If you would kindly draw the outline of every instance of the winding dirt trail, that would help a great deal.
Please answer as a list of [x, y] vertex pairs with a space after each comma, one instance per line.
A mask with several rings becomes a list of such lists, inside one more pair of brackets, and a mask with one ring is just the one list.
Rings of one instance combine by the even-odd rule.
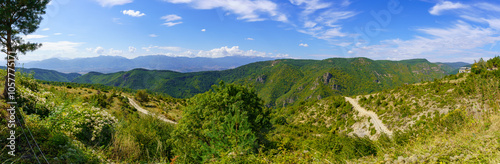
[[175, 125], [176, 123], [177, 125], [177, 122], [170, 120], [165, 117], [161, 115], [157, 115], [157, 117], [155, 114], [151, 113], [140, 106], [135, 102], [132, 98], [128, 97], [129, 101], [130, 104], [140, 112], [144, 114], [149, 115], [155, 116], [159, 119], [165, 122], [170, 123]]
[[354, 109], [358, 111], [360, 116], [367, 116], [371, 117], [370, 122], [373, 123], [374, 126], [377, 131], [380, 132], [386, 133], [387, 135], [392, 136], [393, 132], [389, 130], [388, 129], [378, 117], [378, 115], [372, 111], [368, 111], [360, 106], [358, 103], [358, 101], [349, 97], [345, 97], [346, 100], [350, 103], [351, 103], [354, 108]]

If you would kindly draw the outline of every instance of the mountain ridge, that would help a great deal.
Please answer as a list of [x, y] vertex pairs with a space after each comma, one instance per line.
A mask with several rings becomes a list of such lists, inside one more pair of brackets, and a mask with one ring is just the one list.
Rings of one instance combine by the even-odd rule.
[[185, 98], [208, 91], [213, 84], [218, 84], [221, 80], [230, 83], [236, 83], [254, 86], [260, 95], [270, 106], [291, 104], [313, 98], [319, 99], [333, 95], [350, 95], [374, 92], [406, 84], [432, 80], [450, 74], [447, 70], [453, 69], [449, 66], [431, 63], [424, 59], [396, 61], [373, 60], [366, 58], [330, 58], [332, 59], [318, 60], [279, 59], [271, 61], [265, 61], [252, 63], [232, 69], [219, 71], [209, 71], [185, 73], [178, 72], [140, 69], [104, 74], [87, 74], [73, 80], [72, 82], [98, 84], [136, 89], [146, 89], [167, 94], [177, 98]]
[[141, 56], [131, 59], [119, 56], [102, 56], [86, 58], [80, 58], [65, 60], [54, 58], [38, 61], [29, 62], [24, 64], [24, 67], [29, 68], [38, 68], [58, 71], [66, 73], [75, 72], [83, 74], [93, 71], [97, 71], [103, 73], [110, 73], [122, 71], [128, 71], [137, 68], [143, 68], [155, 70], [172, 70], [180, 72], [194, 72], [216, 70], [224, 70], [233, 68], [254, 62], [270, 60], [274, 60], [276, 58], [258, 57], [233, 56], [218, 58], [205, 58], [199, 57], [195, 58], [181, 57], [171, 57], [163, 55], [150, 55], [148, 56]]

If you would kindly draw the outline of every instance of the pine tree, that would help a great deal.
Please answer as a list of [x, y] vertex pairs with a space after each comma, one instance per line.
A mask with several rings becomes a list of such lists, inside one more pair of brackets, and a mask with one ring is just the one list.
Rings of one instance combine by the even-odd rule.
[[42, 20], [42, 15], [45, 14], [45, 9], [50, 0], [1, 0], [0, 3], [0, 25], [0, 43], [2, 47], [1, 51], [7, 55], [7, 61], [8, 73], [5, 79], [4, 97], [8, 100], [13, 101], [13, 95], [9, 95], [8, 87], [15, 83], [15, 59], [17, 59], [17, 53], [25, 54], [26, 52], [35, 50], [42, 45], [38, 43], [25, 42], [20, 34], [28, 35], [29, 34], [35, 32]]

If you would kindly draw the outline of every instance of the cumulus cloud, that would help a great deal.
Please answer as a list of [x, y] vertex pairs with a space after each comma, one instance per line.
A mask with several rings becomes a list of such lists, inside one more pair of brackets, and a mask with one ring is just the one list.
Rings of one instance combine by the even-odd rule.
[[104, 52], [104, 48], [99, 46], [100, 47], [96, 47], [94, 50], [94, 53], [101, 54]]
[[452, 57], [457, 58], [462, 58], [469, 57], [475, 54], [481, 53], [488, 54], [479, 48], [481, 48], [487, 45], [495, 44], [496, 42], [500, 41], [500, 37], [497, 31], [491, 28], [487, 28], [474, 26], [462, 21], [459, 21], [452, 26], [447, 28], [423, 28], [417, 30], [430, 37], [417, 36], [413, 39], [406, 40], [394, 39], [381, 41], [381, 44], [377, 45], [365, 46], [353, 49], [352, 51], [372, 58], [380, 59], [388, 56], [399, 59], [422, 58], [434, 59], [442, 57], [443, 58], [448, 58]]
[[237, 19], [249, 21], [251, 22], [256, 21], [262, 21], [267, 19], [267, 17], [274, 20], [284, 22], [288, 21], [286, 15], [278, 11], [278, 7], [277, 4], [269, 0], [230, 0], [232, 1], [224, 0], [213, 1], [201, 0], [163, 0], [171, 3], [183, 3], [188, 4], [194, 8], [199, 9], [212, 9], [219, 8], [224, 10], [229, 13], [237, 15]]
[[122, 12], [124, 15], [128, 15], [134, 17], [141, 17], [147, 15], [144, 13], [139, 12], [141, 11], [128, 10], [123, 10]]
[[62, 33], [55, 33], [52, 35], [62, 35]]
[[133, 0], [94, 0], [97, 2], [103, 7], [110, 7], [118, 5], [122, 5], [127, 4], [133, 2]]
[[167, 22], [162, 24], [169, 27], [171, 27], [182, 23], [184, 22], [174, 22], [172, 21], [177, 21], [182, 19], [183, 18], [179, 16], [174, 14], [170, 14], [172, 15], [166, 15], [160, 18], [161, 19], [165, 20]]
[[49, 31], [51, 29], [49, 28], [44, 28], [40, 31]]
[[207, 30], [205, 29], [200, 30], [203, 32], [204, 32]]
[[429, 10], [429, 14], [440, 15], [446, 11], [453, 10], [452, 16], [456, 16], [457, 20], [452, 21], [448, 27], [436, 27], [420, 28], [415, 31], [422, 33], [411, 39], [402, 39], [398, 38], [383, 40], [378, 44], [374, 45], [366, 45], [360, 42], [349, 45], [354, 47], [346, 47], [345, 52], [348, 54], [360, 55], [376, 59], [397, 59], [426, 58], [432, 61], [466, 61], [470, 62], [481, 57], [491, 57], [499, 54], [492, 50], [500, 40], [500, 6], [493, 4], [484, 2], [465, 4], [457, 2], [444, 1], [437, 4]]
[[430, 14], [435, 15], [440, 15], [442, 11], [457, 9], [463, 8], [467, 8], [469, 6], [460, 3], [460, 2], [453, 3], [453, 2], [448, 1], [444, 1], [442, 2], [441, 2], [432, 7], [429, 11]]
[[226, 46], [209, 50], [187, 50], [180, 47], [160, 46], [151, 46], [147, 47], [142, 47], [142, 49], [148, 52], [155, 54], [162, 54], [167, 56], [176, 57], [191, 57], [189, 58], [199, 57], [216, 58], [232, 56], [238, 56], [259, 57], [274, 57], [285, 58], [289, 56], [288, 54], [276, 54], [263, 52], [252, 50], [241, 50], [238, 46], [228, 47]]
[[135, 47], [129, 46], [128, 48], [130, 53], [134, 53], [137, 49]]
[[148, 36], [153, 37], [157, 37], [159, 36], [155, 34], [151, 34]]
[[255, 39], [253, 38], [245, 38], [245, 40], [248, 40], [253, 41]]
[[306, 47], [310, 46], [309, 45], [304, 43], [300, 43], [299, 46]]

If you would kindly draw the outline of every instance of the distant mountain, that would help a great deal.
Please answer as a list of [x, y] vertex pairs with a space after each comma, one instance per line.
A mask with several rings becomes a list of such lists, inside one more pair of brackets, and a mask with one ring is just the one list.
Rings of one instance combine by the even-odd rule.
[[153, 55], [151, 56], [143, 56], [132, 59], [116, 56], [103, 56], [88, 58], [81, 58], [66, 60], [62, 60], [55, 58], [39, 61], [25, 63], [23, 67], [30, 68], [39, 68], [59, 71], [68, 73], [73, 72], [83, 73], [92, 72], [110, 73], [122, 71], [128, 71], [137, 68], [143, 68], [153, 70], [171, 70], [179, 72], [194, 72], [203, 71], [224, 70], [238, 67], [247, 64], [260, 61], [274, 60], [274, 58], [254, 57], [235, 56], [219, 58], [198, 58], [176, 57], [170, 57], [162, 55]]
[[[76, 73], [62, 73], [57, 71], [49, 70], [34, 68], [30, 69], [26, 68], [17, 68], [16, 71], [18, 71], [26, 73], [33, 73], [33, 76], [35, 79], [47, 81], [67, 82], [71, 82], [72, 81], [76, 78], [81, 76], [80, 74]], [[4, 66], [0, 66], [0, 69], [6, 69], [6, 67]]]
[[304, 60], [284, 59], [252, 63], [233, 69], [221, 71], [211, 71], [187, 73], [168, 71], [137, 69], [107, 74], [91, 72], [73, 80], [73, 82], [82, 83], [101, 84], [136, 89], [147, 89], [158, 92], [162, 92], [178, 98], [185, 98], [208, 91], [212, 85], [216, 84], [221, 80], [231, 83], [237, 83], [254, 86], [260, 96], [269, 106], [281, 106], [311, 99], [319, 99], [333, 95], [352, 95], [365, 94], [392, 88], [408, 83], [413, 83], [440, 78], [448, 74], [447, 69], [453, 69], [449, 66], [431, 63], [425, 59], [419, 59], [399, 61], [376, 61], [365, 58], [333, 58], [322, 60]]
[[[445, 67], [445, 70], [451, 74], [455, 74], [458, 73], [460, 67], [470, 67], [471, 65], [471, 64], [463, 62], [445, 62], [441, 63], [439, 62], [435, 64], [443, 65], [441, 66]], [[446, 68], [447, 67], [445, 66], [449, 66], [449, 68]]]
[[470, 63], [460, 62], [450, 62], [446, 63], [448, 62], [444, 62], [442, 63], [436, 63], [439, 64], [445, 64], [454, 68], [454, 69], [458, 69], [458, 68], [466, 66], [471, 65]]

